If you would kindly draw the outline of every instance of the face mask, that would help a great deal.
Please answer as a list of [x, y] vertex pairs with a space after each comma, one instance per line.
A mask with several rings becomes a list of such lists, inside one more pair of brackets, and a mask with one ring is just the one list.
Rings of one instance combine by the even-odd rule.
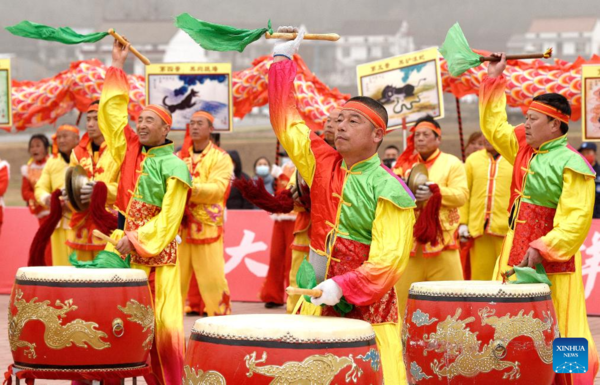
[[595, 154], [587, 154], [583, 157], [592, 165], [596, 162], [596, 158]]
[[263, 177], [268, 175], [269, 173], [269, 166], [267, 165], [258, 165], [257, 167], [256, 165], [255, 171], [257, 175]]

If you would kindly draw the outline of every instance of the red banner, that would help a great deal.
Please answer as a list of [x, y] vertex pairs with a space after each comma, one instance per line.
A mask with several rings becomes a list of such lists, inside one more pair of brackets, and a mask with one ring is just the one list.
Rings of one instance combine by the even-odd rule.
[[[233, 301], [259, 301], [258, 295], [268, 268], [269, 252], [273, 221], [266, 212], [255, 210], [228, 210], [224, 232], [224, 252], [226, 273]], [[0, 294], [10, 293], [17, 269], [27, 263], [29, 246], [38, 226], [37, 221], [26, 208], [11, 208], [5, 208], [4, 223], [0, 235]], [[588, 314], [600, 315], [600, 245], [600, 220], [594, 220], [587, 238], [581, 249], [582, 255], [582, 269]]]

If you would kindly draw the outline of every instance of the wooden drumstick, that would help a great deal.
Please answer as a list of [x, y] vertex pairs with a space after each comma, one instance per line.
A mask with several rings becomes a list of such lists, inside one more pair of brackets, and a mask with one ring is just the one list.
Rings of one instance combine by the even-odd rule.
[[308, 289], [296, 288], [290, 286], [286, 288], [286, 293], [289, 295], [306, 295], [317, 298], [321, 297], [322, 293], [322, 291], [317, 289]]
[[[136, 49], [131, 45], [129, 47], [130, 52], [131, 52], [141, 61], [146, 65], [150, 65], [151, 63], [148, 58], [143, 55]], [[108, 30], [108, 33], [112, 36], [122, 44], [125, 45], [129, 44], [122, 36], [117, 33], [112, 28]]]
[[[337, 41], [341, 38], [338, 34], [332, 33], [327, 34], [304, 34], [304, 40], [312, 40], [333, 41]], [[297, 33], [284, 33], [278, 32], [271, 34], [267, 32], [265, 34], [265, 38], [270, 39], [276, 39], [291, 40], [296, 39]]]
[[98, 238], [99, 238], [107, 242], [113, 244], [111, 245], [116, 246], [118, 242], [118, 241], [113, 239], [96, 229], [94, 230], [93, 230], [92, 234]]

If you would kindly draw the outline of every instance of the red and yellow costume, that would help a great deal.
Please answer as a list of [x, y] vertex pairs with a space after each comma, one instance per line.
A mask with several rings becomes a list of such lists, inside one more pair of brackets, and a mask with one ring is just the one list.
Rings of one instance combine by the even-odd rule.
[[8, 163], [4, 160], [0, 160], [0, 231], [2, 226], [3, 221], [4, 209], [4, 199], [3, 197], [8, 187], [10, 176], [10, 167]]
[[[340, 154], [312, 132], [302, 120], [295, 106], [294, 91], [294, 79], [296, 75], [296, 64], [292, 61], [284, 61], [271, 64], [269, 72], [269, 101], [271, 122], [277, 136], [311, 190], [312, 224], [311, 231], [310, 262], [315, 269], [318, 281], [331, 278], [341, 287], [346, 301], [354, 306], [346, 317], [359, 319], [372, 323], [375, 332], [386, 383], [397, 384], [405, 382], [405, 369], [401, 358], [402, 350], [399, 332], [397, 299], [394, 284], [399, 280], [408, 261], [414, 221], [414, 203], [412, 195], [400, 179], [382, 164], [377, 154], [348, 168]], [[331, 306], [325, 306], [320, 313], [327, 316], [338, 316], [337, 312]]]
[[[106, 207], [110, 212], [113, 208], [116, 198], [119, 173], [119, 166], [113, 159], [109, 151], [106, 150], [106, 142], [102, 143], [97, 151], [94, 151], [92, 142], [86, 132], [81, 139], [79, 144], [74, 149], [71, 154], [70, 165], [72, 167], [79, 165], [83, 167], [86, 171], [89, 179], [98, 182], [103, 182], [107, 188], [107, 196]], [[106, 242], [92, 235], [93, 230], [98, 228], [88, 210], [80, 212], [73, 212], [70, 223], [71, 230], [67, 245], [76, 251], [78, 259], [84, 261], [93, 260], [97, 253], [105, 248]], [[88, 112], [93, 111], [97, 111], [98, 105], [96, 104], [91, 106]]]
[[[278, 304], [283, 304], [286, 284], [290, 275], [293, 249], [292, 246], [294, 239], [296, 212], [284, 213], [272, 214], [271, 218], [274, 220], [271, 242], [271, 247], [269, 261], [269, 268], [260, 295], [261, 301], [266, 303], [270, 302]], [[296, 169], [292, 163], [288, 163], [282, 167], [282, 173], [277, 177], [275, 185], [275, 193], [277, 194], [288, 187], [288, 184]]]
[[[64, 188], [65, 178], [65, 172], [68, 165], [68, 157], [58, 151], [55, 144], [53, 147], [53, 155], [49, 158], [44, 167], [41, 175], [35, 186], [35, 197], [38, 203], [45, 207], [44, 202], [55, 190]], [[52, 263], [55, 266], [70, 266], [69, 257], [72, 251], [67, 244], [69, 230], [70, 230], [69, 224], [71, 219], [71, 212], [67, 205], [63, 205], [62, 217], [57, 227], [51, 235]], [[61, 125], [56, 132], [64, 130], [73, 132], [79, 135], [79, 131], [77, 127], [66, 125]]]
[[[182, 242], [179, 248], [179, 263], [181, 271], [181, 286], [182, 298], [185, 299], [189, 290], [192, 273], [195, 273], [197, 283], [204, 306], [204, 310], [209, 316], [218, 315], [226, 315], [231, 313], [230, 294], [224, 268], [223, 224], [227, 198], [229, 193], [233, 171], [233, 164], [229, 155], [215, 144], [211, 142], [199, 153], [194, 153], [192, 144], [184, 142], [185, 148], [180, 152], [179, 156], [186, 164], [192, 176], [192, 189], [186, 214], [185, 226], [181, 226], [181, 234]], [[213, 116], [205, 116], [210, 120]]]
[[513, 167], [507, 160], [500, 155], [495, 157], [484, 149], [475, 152], [468, 157], [465, 164], [468, 188], [470, 193], [469, 200], [460, 210], [461, 224], [466, 224], [473, 241], [473, 245], [470, 252], [471, 280], [491, 280], [497, 258], [500, 254], [505, 236], [508, 230], [508, 205], [510, 197], [510, 182], [512, 177]]
[[[403, 154], [401, 154], [394, 169], [395, 174], [407, 179], [412, 168], [417, 164], [422, 163], [428, 168], [428, 180], [438, 185], [441, 196], [441, 206], [439, 212], [439, 223], [441, 227], [441, 236], [437, 238], [436, 242], [423, 244], [414, 239], [410, 258], [403, 277], [395, 286], [399, 297], [398, 301], [402, 317], [408, 298], [408, 292], [412, 283], [424, 281], [457, 280], [463, 279], [459, 250], [459, 244], [456, 233], [460, 221], [459, 208], [465, 204], [468, 198], [468, 191], [466, 175], [464, 165], [457, 157], [443, 152], [438, 149], [427, 159], [423, 159], [418, 153], [412, 153], [414, 147], [409, 145]], [[441, 130], [429, 122], [422, 122], [418, 126], [424, 125], [441, 136]], [[426, 202], [423, 208], [415, 210], [417, 218], [424, 209], [430, 202]], [[406, 156], [408, 151], [410, 156]], [[403, 160], [408, 158], [408, 162]], [[409, 141], [413, 138], [412, 134]]]
[[[120, 215], [120, 227], [111, 235], [115, 240], [126, 236], [136, 249], [131, 254], [132, 268], [138, 268], [155, 277], [151, 287], [156, 324], [154, 343], [151, 352], [152, 378], [146, 378], [150, 383], [181, 384], [184, 351], [183, 316], [179, 267], [177, 263], [177, 244], [175, 239], [184, 213], [187, 194], [190, 187], [190, 176], [186, 164], [174, 155], [172, 142], [168, 141], [164, 145], [148, 148], [142, 146], [136, 133], [128, 124], [129, 85], [125, 72], [111, 66], [107, 72], [98, 115], [98, 122], [110, 153], [120, 169], [121, 176], [118, 187], [116, 205]], [[169, 125], [169, 114], [158, 106], [151, 105], [144, 108], [155, 113]], [[106, 249], [115, 249], [109, 244]]]
[[[551, 283], [551, 294], [557, 317], [561, 337], [574, 337], [587, 338], [589, 345], [589, 361], [588, 372], [584, 374], [557, 374], [557, 382], [571, 384], [592, 384], [599, 367], [597, 351], [588, 325], [582, 277], [581, 254], [579, 250], [585, 239], [591, 225], [595, 194], [594, 171], [584, 158], [567, 143], [566, 135], [547, 142], [535, 149], [526, 143], [524, 124], [514, 127], [507, 122], [505, 89], [507, 80], [503, 77], [483, 79], [480, 90], [480, 126], [485, 136], [498, 152], [514, 166], [509, 209], [511, 214], [508, 233], [493, 278], [501, 281], [501, 273], [521, 262], [530, 246], [537, 249], [543, 258], [543, 263]], [[531, 108], [563, 121], [569, 119], [549, 106], [534, 101]]]
[[45, 207], [38, 203], [35, 197], [35, 185], [40, 178], [44, 167], [48, 159], [48, 156], [38, 163], [32, 159], [29, 160], [27, 164], [21, 167], [22, 180], [21, 193], [22, 198], [27, 204], [31, 213], [37, 217], [41, 226], [46, 216], [49, 214], [49, 210]]

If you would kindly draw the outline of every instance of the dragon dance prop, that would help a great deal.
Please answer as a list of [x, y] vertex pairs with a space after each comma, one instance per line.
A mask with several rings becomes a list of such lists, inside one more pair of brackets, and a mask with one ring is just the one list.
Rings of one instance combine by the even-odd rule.
[[[489, 56], [482, 56], [475, 52], [470, 48], [466, 38], [463, 33], [459, 23], [455, 23], [448, 32], [445, 40], [439, 50], [447, 62], [449, 73], [456, 78], [469, 69], [476, 67], [487, 61], [499, 61], [499, 57]], [[553, 53], [551, 48], [543, 53], [524, 54], [516, 55], [508, 55], [506, 60], [529, 59], [549, 59]]]
[[[38, 127], [55, 123], [58, 118], [74, 109], [85, 112], [91, 101], [100, 98], [106, 69], [98, 60], [72, 62], [70, 68], [52, 77], [35, 82], [12, 80], [13, 131], [20, 131], [30, 127]], [[589, 60], [579, 59], [572, 63], [556, 59], [552, 65], [537, 59], [530, 62], [510, 59], [506, 71], [508, 82], [506, 91], [508, 105], [526, 111], [533, 97], [541, 93], [554, 92], [565, 96], [572, 105], [572, 120], [579, 120], [581, 111], [581, 66], [585, 64], [600, 64], [600, 56], [594, 56]], [[298, 71], [295, 84], [297, 106], [303, 118], [312, 129], [321, 129], [331, 109], [342, 104], [349, 99], [349, 95], [340, 93], [337, 89], [331, 89], [315, 76], [300, 57], [296, 56]], [[234, 73], [232, 77], [232, 90], [235, 117], [242, 118], [254, 108], [266, 105], [268, 101], [267, 90], [267, 76], [271, 58], [264, 56], [254, 60], [251, 67]], [[478, 94], [479, 86], [487, 72], [485, 64], [468, 70], [459, 77], [450, 76], [446, 60], [440, 60], [443, 90], [459, 98], [471, 94]], [[129, 75], [130, 93], [129, 112], [132, 119], [136, 118], [145, 104], [145, 78], [140, 75]], [[11, 130], [10, 126], [3, 129]]]

